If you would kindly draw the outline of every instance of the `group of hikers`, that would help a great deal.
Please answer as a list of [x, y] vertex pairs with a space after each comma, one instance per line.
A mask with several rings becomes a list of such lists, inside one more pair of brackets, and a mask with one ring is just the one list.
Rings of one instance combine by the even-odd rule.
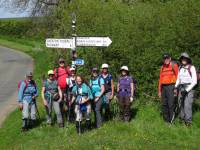
[[[46, 120], [47, 124], [53, 125], [52, 110], [55, 112], [58, 125], [60, 128], [64, 128], [64, 121], [66, 117], [68, 121], [73, 121], [73, 116], [76, 123], [76, 128], [78, 133], [82, 133], [84, 131], [83, 126], [83, 117], [86, 119], [85, 124], [86, 130], [90, 130], [92, 125], [91, 120], [91, 112], [94, 111], [94, 120], [96, 128], [101, 128], [103, 120], [110, 120], [111, 118], [110, 104], [115, 95], [114, 94], [114, 83], [112, 75], [109, 72], [109, 64], [102, 64], [101, 71], [96, 67], [92, 69], [91, 76], [91, 80], [87, 81], [81, 76], [76, 74], [76, 67], [67, 67], [63, 58], [59, 58], [59, 67], [53, 70], [48, 70], [48, 78], [43, 81], [42, 90], [42, 94], [41, 92], [43, 102], [46, 112]], [[32, 128], [36, 120], [36, 110], [37, 112], [36, 98], [38, 95], [38, 89], [34, 80], [32, 72], [27, 72], [25, 80], [20, 82], [18, 86], [18, 100], [20, 108], [22, 111], [22, 131], [26, 131], [30, 128]], [[134, 97], [134, 79], [129, 74], [129, 70], [127, 66], [122, 66], [120, 70], [121, 74], [118, 82], [117, 89], [117, 95], [119, 104], [120, 112], [120, 118], [124, 121], [129, 121], [131, 115], [130, 110]]]
[[[110, 104], [115, 95], [115, 89], [113, 77], [110, 73], [108, 64], [102, 64], [101, 70], [96, 67], [92, 69], [91, 76], [89, 82], [84, 79], [83, 76], [77, 75], [75, 67], [67, 67], [64, 58], [59, 58], [59, 67], [53, 70], [48, 70], [48, 78], [43, 81], [42, 90], [42, 94], [41, 92], [44, 107], [46, 111], [46, 123], [52, 126], [53, 122], [52, 110], [54, 110], [59, 128], [63, 128], [65, 118], [72, 121], [74, 120], [76, 124], [77, 133], [81, 133], [85, 130], [82, 128], [86, 126], [86, 130], [90, 130], [92, 125], [91, 120], [91, 113], [94, 112], [94, 123], [96, 128], [101, 128], [103, 120], [109, 120], [111, 117]], [[194, 94], [194, 88], [197, 83], [197, 76], [195, 68], [192, 64], [192, 60], [187, 53], [182, 53], [180, 59], [180, 63], [173, 62], [169, 54], [164, 54], [163, 59], [163, 64], [160, 70], [160, 75], [158, 95], [162, 100], [162, 112], [164, 120], [169, 123], [173, 122], [175, 116], [177, 105], [180, 105], [180, 119], [187, 125], [191, 125], [192, 121], [192, 105]], [[20, 82], [18, 86], [18, 98], [19, 106], [22, 111], [22, 131], [26, 131], [35, 125], [37, 111], [36, 98], [39, 92], [36, 84], [33, 78], [32, 72], [27, 72], [25, 80]], [[131, 117], [131, 105], [135, 98], [136, 81], [129, 73], [129, 69], [126, 65], [120, 68], [120, 75], [117, 82], [117, 100], [120, 112], [120, 119], [126, 122], [130, 121]], [[176, 103], [176, 97], [178, 96], [181, 102]], [[83, 118], [85, 118], [85, 124], [83, 127]]]

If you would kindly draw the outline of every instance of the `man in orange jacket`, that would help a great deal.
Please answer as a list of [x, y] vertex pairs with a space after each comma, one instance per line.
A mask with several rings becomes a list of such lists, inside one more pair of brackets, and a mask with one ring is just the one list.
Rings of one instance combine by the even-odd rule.
[[163, 57], [163, 65], [161, 66], [160, 73], [159, 85], [158, 92], [159, 97], [162, 99], [162, 111], [164, 120], [169, 123], [173, 123], [172, 122], [174, 118], [175, 113], [174, 112], [175, 106], [174, 89], [175, 84], [177, 79], [178, 73], [178, 65], [174, 63], [171, 59], [171, 56], [168, 54], [164, 54]]

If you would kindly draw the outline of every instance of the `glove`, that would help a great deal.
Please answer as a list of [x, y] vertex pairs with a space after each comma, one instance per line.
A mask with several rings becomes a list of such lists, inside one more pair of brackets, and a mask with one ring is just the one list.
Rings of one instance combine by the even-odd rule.
[[132, 103], [134, 99], [132, 98], [134, 97], [130, 97], [130, 102]]
[[181, 92], [182, 97], [185, 97], [186, 96], [188, 92], [185, 90]]

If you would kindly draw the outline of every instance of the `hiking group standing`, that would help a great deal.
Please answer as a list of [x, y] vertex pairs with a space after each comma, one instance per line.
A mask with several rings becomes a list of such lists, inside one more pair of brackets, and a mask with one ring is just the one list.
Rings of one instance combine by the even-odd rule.
[[[42, 91], [42, 98], [46, 114], [46, 120], [47, 124], [52, 125], [53, 123], [52, 112], [55, 112], [58, 125], [60, 128], [64, 128], [65, 117], [67, 117], [67, 122], [76, 122], [76, 129], [79, 134], [84, 131], [84, 123], [87, 130], [90, 130], [92, 126], [92, 110], [94, 113], [94, 123], [96, 128], [100, 128], [103, 122], [112, 119], [111, 102], [115, 95], [116, 95], [119, 108], [119, 116], [122, 121], [127, 122], [131, 120], [131, 105], [135, 99], [136, 85], [136, 80], [130, 74], [129, 68], [123, 65], [120, 69], [120, 74], [117, 83], [116, 92], [118, 93], [115, 94], [115, 89], [113, 77], [109, 70], [108, 64], [102, 64], [101, 70], [96, 67], [91, 70], [91, 76], [88, 83], [82, 76], [76, 74], [76, 68], [66, 66], [64, 59], [60, 57], [59, 62], [59, 67], [53, 70], [49, 70], [47, 79], [43, 80]], [[169, 54], [163, 54], [163, 64], [160, 69], [160, 73], [158, 91], [158, 95], [162, 101], [162, 113], [164, 121], [168, 123], [173, 123], [177, 113], [182, 123], [183, 122], [189, 127], [192, 123], [192, 106], [194, 98], [194, 91], [199, 77], [190, 57], [187, 53], [182, 53], [179, 60], [180, 63], [173, 61]], [[36, 84], [32, 77], [33, 77], [32, 72], [27, 72], [25, 80], [20, 82], [18, 86], [19, 89], [18, 94], [18, 98], [19, 106], [22, 111], [22, 130], [25, 131], [33, 126], [36, 119], [36, 110], [37, 112], [36, 98], [38, 95], [38, 89]]]
[[192, 123], [192, 108], [194, 97], [194, 93], [195, 87], [199, 78], [199, 76], [194, 66], [191, 59], [187, 53], [182, 53], [179, 59], [179, 62], [176, 62], [172, 61], [171, 56], [168, 54], [164, 54], [163, 59], [163, 64], [160, 70], [160, 75], [158, 93], [159, 97], [161, 97], [162, 101], [162, 112], [164, 120], [169, 123], [173, 123], [174, 120], [176, 115], [177, 114], [181, 122], [185, 123], [189, 127]]

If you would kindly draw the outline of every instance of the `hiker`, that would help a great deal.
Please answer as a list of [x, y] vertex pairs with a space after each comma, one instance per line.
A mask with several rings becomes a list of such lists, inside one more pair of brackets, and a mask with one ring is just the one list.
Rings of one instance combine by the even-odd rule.
[[63, 120], [60, 107], [60, 103], [62, 102], [62, 92], [60, 87], [54, 77], [54, 73], [53, 70], [49, 70], [48, 73], [48, 77], [45, 81], [44, 79], [42, 90], [42, 95], [43, 103], [45, 107], [46, 113], [47, 124], [52, 125], [52, 106], [56, 114], [57, 118], [57, 122], [60, 128], [62, 128], [64, 127]]
[[22, 110], [22, 131], [26, 131], [34, 126], [36, 121], [36, 98], [38, 95], [38, 90], [35, 81], [33, 80], [33, 76], [32, 72], [28, 72], [27, 74], [26, 72], [26, 78], [25, 80], [20, 82], [18, 86], [19, 86], [18, 97], [18, 99], [20, 110]]
[[74, 121], [75, 115], [74, 113], [75, 105], [73, 102], [71, 106], [69, 106], [69, 104], [72, 100], [73, 95], [72, 90], [75, 85], [76, 87], [76, 70], [73, 66], [71, 69], [70, 67], [70, 73], [71, 73], [69, 77], [67, 78], [66, 79], [67, 84], [69, 88], [68, 91], [68, 116], [67, 121], [70, 122]]
[[90, 85], [94, 99], [93, 104], [94, 104], [93, 107], [95, 115], [95, 122], [96, 128], [100, 128], [102, 124], [102, 120], [101, 111], [102, 105], [105, 101], [104, 102], [105, 98], [104, 94], [105, 90], [105, 83], [103, 79], [103, 77], [102, 79], [100, 75], [99, 77], [99, 72], [98, 68], [93, 68], [92, 71], [92, 76], [90, 81]]
[[90, 130], [91, 126], [90, 113], [91, 115], [91, 101], [93, 98], [93, 96], [91, 92], [90, 88], [85, 82], [83, 78], [84, 77], [78, 76], [76, 78], [76, 84], [73, 88], [72, 90], [73, 96], [72, 101], [69, 103], [72, 104], [75, 102], [75, 106], [76, 120], [76, 125], [77, 133], [79, 133], [79, 134], [83, 132], [82, 125], [82, 121], [83, 113], [85, 113], [86, 121], [86, 126], [87, 130]]
[[105, 84], [105, 92], [104, 92], [106, 100], [105, 101], [105, 120], [107, 120], [111, 119], [110, 104], [110, 103], [114, 96], [114, 83], [112, 75], [108, 72], [108, 68], [109, 68], [108, 64], [102, 64], [102, 72], [101, 76], [104, 80]]
[[162, 103], [162, 112], [164, 121], [168, 123], [172, 123], [174, 119], [175, 115], [175, 111], [174, 113], [175, 108], [175, 104], [174, 89], [175, 84], [177, 79], [178, 71], [178, 64], [172, 61], [171, 56], [167, 53], [163, 55], [163, 64], [160, 69], [160, 76], [159, 80], [158, 95], [160, 99], [161, 97]]
[[192, 107], [194, 96], [194, 88], [197, 83], [197, 73], [195, 68], [192, 64], [192, 61], [188, 54], [185, 52], [181, 54], [180, 59], [181, 66], [180, 67], [178, 77], [175, 86], [175, 91], [174, 89], [175, 94], [177, 94], [179, 89], [179, 99], [181, 100], [180, 105], [181, 103], [180, 110], [180, 117], [181, 121], [185, 123], [186, 126], [190, 126], [192, 123]]
[[131, 117], [130, 108], [132, 103], [134, 99], [134, 84], [132, 76], [129, 75], [129, 70], [127, 66], [122, 66], [120, 70], [121, 74], [118, 80], [117, 90], [118, 96], [117, 94], [118, 100], [120, 111], [120, 118], [121, 120], [126, 122], [130, 121]]
[[65, 64], [65, 60], [62, 58], [60, 58], [59, 61], [59, 67], [54, 69], [54, 75], [56, 76], [54, 76], [57, 81], [59, 86], [60, 86], [62, 93], [62, 102], [60, 104], [62, 115], [62, 116], [66, 116], [63, 114], [65, 113], [67, 109], [66, 107], [68, 106], [67, 101], [67, 94], [68, 86], [66, 80], [70, 74], [69, 66], [66, 66]]

